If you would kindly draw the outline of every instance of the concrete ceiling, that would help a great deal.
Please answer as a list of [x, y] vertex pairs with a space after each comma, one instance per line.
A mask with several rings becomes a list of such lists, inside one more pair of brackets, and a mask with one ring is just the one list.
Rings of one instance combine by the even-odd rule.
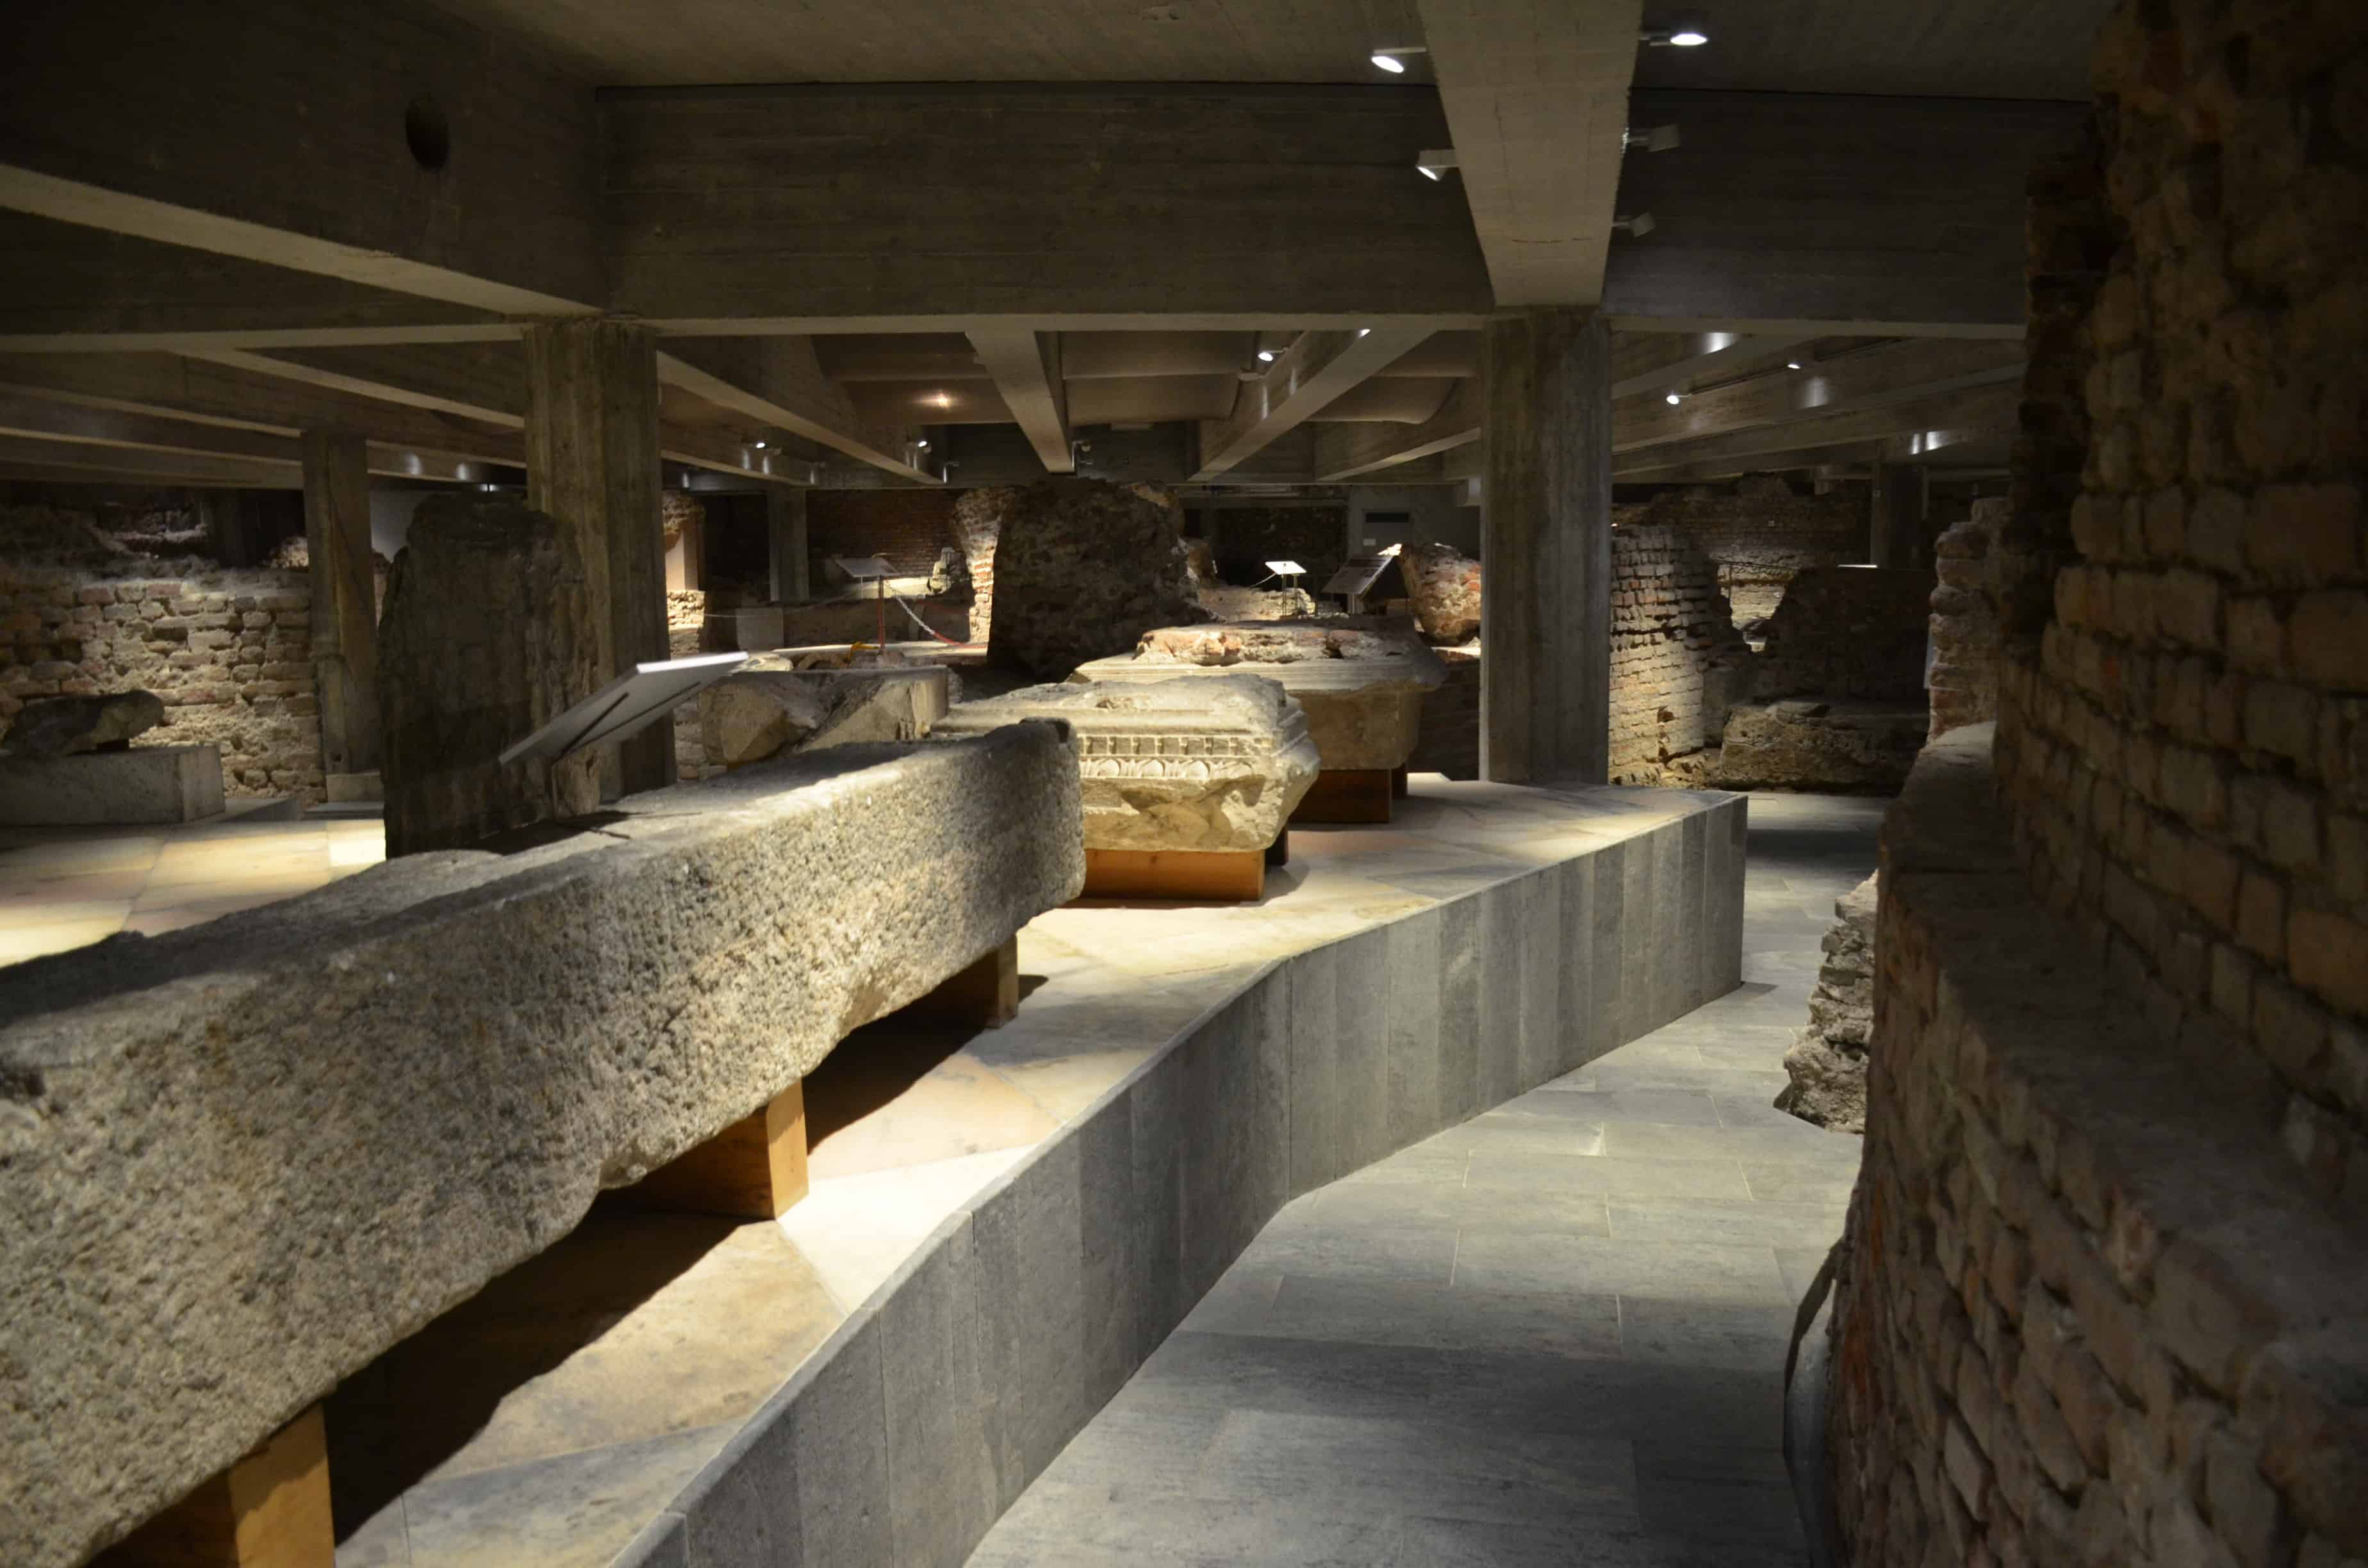
[[1713, 40], [1699, 48], [1654, 47], [1640, 51], [1634, 80], [1637, 88], [1744, 90], [1841, 94], [2078, 100], [2089, 97], [2089, 69], [2092, 43], [2112, 0], [1738, 0], [1679, 8], [1652, 0], [1644, 8], [1647, 27], [1680, 13], [1701, 17]]
[[443, 9], [534, 45], [595, 85], [643, 86], [769, 83], [1095, 82], [1352, 83], [1382, 80], [1368, 60], [1374, 49], [1421, 41], [1412, 0], [999, 0], [992, 5], [926, 0], [683, 0], [665, 6], [619, 5], [615, 0], [442, 0]]
[[[1414, 0], [1002, 0], [991, 5], [925, 0], [684, 0], [664, 6], [618, 5], [614, 0], [438, 0], [443, 9], [526, 41], [594, 85], [636, 86], [804, 82], [1153, 82], [1360, 83], [1430, 80], [1428, 60], [1414, 55], [1405, 77], [1383, 78], [1367, 60], [1374, 48], [1424, 42]], [[1644, 10], [1647, 27], [1681, 14], [1702, 17], [1713, 38], [1707, 48], [1645, 50], [1636, 68], [1637, 86], [1860, 94], [2074, 99], [2086, 97], [2089, 45], [2111, 0], [1736, 0], [1677, 8], [1656, 0]]]

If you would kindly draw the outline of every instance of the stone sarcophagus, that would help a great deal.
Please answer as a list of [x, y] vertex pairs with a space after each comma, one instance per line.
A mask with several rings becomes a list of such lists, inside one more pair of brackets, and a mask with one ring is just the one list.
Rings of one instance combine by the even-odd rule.
[[632, 796], [578, 831], [546, 823], [526, 843], [408, 856], [312, 893], [154, 938], [130, 936], [7, 969], [0, 993], [0, 1538], [12, 1568], [73, 1564], [207, 1482], [380, 1353], [574, 1227], [598, 1192], [679, 1165], [791, 1089], [852, 1028], [916, 1000], [1000, 949], [1032, 915], [1075, 898], [1085, 879], [1077, 768], [1060, 726], [1010, 726], [962, 744], [860, 745], [778, 759], [711, 780]]
[[1446, 682], [1446, 666], [1410, 627], [1374, 617], [1300, 621], [1237, 622], [1165, 628], [1145, 633], [1133, 654], [1093, 661], [1077, 668], [1073, 682], [1131, 682], [1247, 675], [1273, 679], [1303, 707], [1325, 774], [1300, 808], [1302, 821], [1388, 821], [1394, 778], [1412, 755], [1417, 741], [1423, 696]]
[[1296, 807], [1316, 778], [1321, 763], [1302, 709], [1271, 680], [1231, 674], [1218, 678], [1035, 686], [988, 700], [957, 705], [932, 731], [939, 737], [974, 735], [1030, 719], [1056, 719], [1068, 723], [1079, 765], [1088, 895], [1256, 898], [1262, 888], [1264, 867]]

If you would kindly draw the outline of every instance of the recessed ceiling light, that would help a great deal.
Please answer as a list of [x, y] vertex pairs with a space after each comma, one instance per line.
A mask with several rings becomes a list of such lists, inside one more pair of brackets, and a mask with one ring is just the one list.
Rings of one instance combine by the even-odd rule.
[[943, 409], [953, 407], [954, 400], [951, 394], [943, 392], [938, 392], [925, 397], [923, 401], [932, 406]]
[[1697, 28], [1687, 28], [1672, 31], [1669, 41], [1673, 46], [1688, 48], [1702, 46], [1709, 41], [1708, 35]]

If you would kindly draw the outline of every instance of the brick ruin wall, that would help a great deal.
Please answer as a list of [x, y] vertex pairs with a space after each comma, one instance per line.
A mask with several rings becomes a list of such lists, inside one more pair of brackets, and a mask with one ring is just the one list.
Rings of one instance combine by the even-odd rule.
[[1755, 662], [1754, 699], [1759, 700], [1806, 697], [1832, 702], [1922, 703], [1930, 606], [1935, 580], [1930, 573], [1862, 566], [1809, 568], [1795, 577], [1767, 629], [1765, 644]]
[[1615, 504], [1612, 517], [1617, 526], [1666, 526], [1689, 537], [1717, 567], [1720, 590], [1726, 595], [1738, 626], [1770, 618], [1795, 574], [1805, 569], [1866, 559], [1868, 538], [1868, 489], [1863, 483], [1843, 484], [1823, 495], [1797, 493], [1780, 476], [1750, 475], [1729, 486], [1695, 486], [1664, 492], [1646, 502]]
[[1610, 777], [1614, 784], [1699, 783], [1705, 748], [1715, 746], [1749, 655], [1719, 590], [1716, 568], [1683, 531], [1665, 527], [1625, 525], [1611, 529], [1611, 614]]
[[2003, 498], [1975, 500], [1970, 517], [1945, 529], [1935, 545], [1936, 582], [1930, 599], [1929, 630], [1931, 661], [1928, 684], [1930, 736], [1937, 737], [1953, 729], [1996, 719], [2000, 630], [1987, 589], [1989, 557], [2011, 503]]
[[1838, 1262], [1829, 1437], [1840, 1526], [1857, 1564], [2181, 1562], [2328, 1568], [2368, 1557], [2368, 13], [2353, 4], [2123, 0], [2099, 40], [2094, 140], [2032, 179], [2028, 372], [2011, 510], [1992, 545], [1987, 584], [2003, 641], [1994, 746], [1979, 725], [1936, 742], [1885, 832], [1873, 1076], [1864, 1165]]
[[69, 567], [0, 565], [0, 717], [11, 719], [28, 699], [142, 688], [155, 692], [165, 706], [165, 722], [141, 744], [220, 744], [226, 792], [234, 796], [290, 795], [318, 802], [324, 795], [309, 631], [310, 574], [300, 571], [192, 571], [172, 575], [108, 577]]
[[898, 575], [928, 575], [944, 550], [959, 543], [951, 522], [955, 494], [935, 488], [905, 490], [813, 490], [807, 495], [807, 539], [815, 591], [825, 594], [836, 588], [823, 564], [831, 556], [882, 555]]

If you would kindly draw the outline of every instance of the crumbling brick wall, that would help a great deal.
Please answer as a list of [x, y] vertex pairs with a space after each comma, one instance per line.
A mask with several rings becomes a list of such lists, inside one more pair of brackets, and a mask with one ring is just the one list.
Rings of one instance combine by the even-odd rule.
[[1023, 491], [1015, 486], [993, 486], [965, 491], [956, 498], [950, 515], [950, 528], [964, 555], [971, 584], [968, 640], [974, 643], [985, 643], [991, 629], [996, 556], [1005, 522], [1018, 506]]
[[1868, 487], [1862, 483], [1843, 483], [1822, 494], [1796, 491], [1780, 475], [1750, 475], [1725, 486], [1702, 485], [1663, 492], [1648, 502], [1615, 505], [1614, 522], [1622, 526], [1662, 526], [1681, 531], [1713, 561], [1738, 626], [1771, 617], [1793, 578], [1804, 569], [1866, 559], [1868, 538]]
[[1932, 574], [1861, 565], [1806, 569], [1795, 577], [1768, 625], [1766, 642], [1757, 662], [1756, 698], [1811, 697], [1828, 701], [1922, 702]]
[[821, 565], [831, 556], [882, 555], [899, 575], [928, 575], [944, 550], [959, 543], [952, 523], [955, 494], [939, 487], [895, 490], [812, 490], [807, 496], [807, 537], [816, 592], [827, 592], [831, 580]]
[[1611, 619], [1610, 774], [1614, 784], [1699, 783], [1704, 748], [1715, 744], [1749, 653], [1728, 612], [1713, 563], [1678, 529], [1647, 526], [1620, 526], [1611, 529]]
[[1857, 1564], [2181, 1562], [2313, 1568], [2368, 1558], [2368, 1360], [2356, 1316], [2368, 1292], [2368, 540], [2362, 526], [2368, 418], [2368, 11], [2353, 4], [2123, 0], [2099, 40], [2094, 138], [2032, 180], [2030, 349], [2013, 495], [1987, 574], [2002, 639], [1998, 721], [1937, 741], [1886, 830], [1868, 1142], [1836, 1282], [1831, 1440], [1840, 1522]]
[[1935, 545], [1937, 583], [1931, 593], [1929, 626], [1931, 658], [1928, 683], [1931, 735], [1936, 737], [1956, 727], [1994, 719], [1997, 711], [1997, 684], [2002, 633], [1987, 586], [1988, 559], [2010, 504], [2003, 498], [1975, 500], [1970, 517], [1945, 529]]
[[143, 688], [155, 692], [165, 705], [165, 725], [146, 738], [154, 743], [221, 744], [225, 790], [234, 796], [292, 795], [316, 802], [324, 793], [309, 636], [310, 574], [288, 571], [194, 572], [158, 577], [115, 576], [56, 566], [0, 565], [0, 716], [11, 718], [29, 698]]

